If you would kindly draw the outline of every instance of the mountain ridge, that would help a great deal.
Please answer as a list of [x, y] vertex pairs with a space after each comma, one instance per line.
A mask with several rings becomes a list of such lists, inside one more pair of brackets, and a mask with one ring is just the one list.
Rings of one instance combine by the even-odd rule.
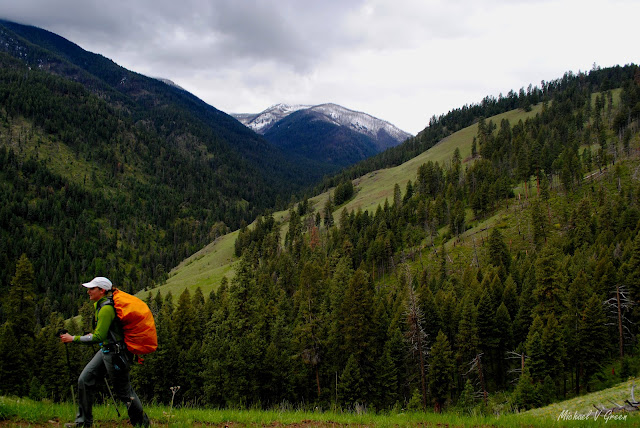
[[402, 130], [389, 122], [366, 113], [349, 109], [340, 105], [333, 103], [324, 103], [316, 105], [279, 103], [273, 105], [259, 113], [229, 113], [246, 126], [263, 135], [279, 121], [283, 119], [287, 116], [300, 110], [304, 110], [308, 109], [322, 113], [336, 124], [343, 126], [350, 126], [355, 130], [361, 133], [365, 133], [375, 138], [382, 128], [393, 138], [401, 142], [412, 136], [410, 133]]
[[349, 109], [334, 103], [327, 103], [316, 105], [292, 104], [276, 104], [258, 114], [236, 113], [231, 115], [256, 132], [261, 134], [269, 141], [286, 152], [311, 160], [320, 160], [334, 166], [334, 170], [355, 163], [400, 144], [413, 136], [388, 122], [365, 113]]
[[[55, 34], [39, 28], [0, 21], [0, 159], [7, 171], [0, 171], [4, 218], [13, 218], [11, 229], [5, 221], [0, 227], [1, 240], [10, 244], [2, 256], [0, 284], [10, 284], [13, 265], [22, 253], [27, 254], [35, 266], [37, 284], [51, 284], [51, 291], [69, 296], [59, 305], [60, 313], [71, 313], [80, 297], [73, 285], [79, 283], [79, 275], [107, 275], [128, 291], [135, 292], [162, 280], [167, 270], [217, 236], [290, 199], [291, 195], [319, 179], [327, 170], [303, 159], [295, 159], [234, 119], [190, 93], [153, 78], [123, 68], [102, 55], [92, 53]], [[34, 247], [31, 229], [44, 231]], [[24, 200], [32, 201], [31, 214], [22, 209]], [[70, 267], [82, 259], [82, 272]], [[45, 268], [61, 263], [59, 269]], [[118, 243], [103, 246], [104, 241]], [[39, 252], [39, 245], [49, 248]], [[108, 259], [119, 263], [103, 263]]]

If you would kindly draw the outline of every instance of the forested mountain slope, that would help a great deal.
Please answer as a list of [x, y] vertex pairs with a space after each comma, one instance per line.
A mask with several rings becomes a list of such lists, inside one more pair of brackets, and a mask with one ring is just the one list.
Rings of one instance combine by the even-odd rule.
[[[529, 114], [497, 123], [481, 114], [503, 104], [499, 101], [452, 112], [433, 121], [433, 129], [377, 162], [393, 162], [427, 146], [434, 151], [437, 135], [449, 136], [478, 112], [471, 147], [453, 149], [451, 156], [417, 165], [408, 184], [394, 187], [392, 197], [374, 210], [344, 209], [359, 191], [350, 178], [334, 177], [335, 188], [321, 205], [304, 200], [290, 208], [286, 227], [273, 215], [260, 216], [253, 227], [240, 229], [233, 249], [240, 257], [234, 276], [206, 295], [198, 288], [176, 294], [151, 291], [145, 297], [156, 316], [160, 347], [135, 372], [136, 391], [146, 400], [213, 406], [273, 406], [282, 403], [310, 403], [321, 408], [363, 406], [369, 409], [458, 406], [463, 410], [481, 403], [475, 397], [503, 397], [499, 405], [522, 409], [536, 407], [637, 374], [638, 306], [630, 303], [640, 301], [640, 158], [640, 73], [636, 65], [565, 76], [529, 93], [542, 96]], [[63, 399], [68, 395], [61, 378], [48, 375], [53, 363], [63, 361], [64, 350], [52, 334], [65, 323], [48, 302], [36, 298], [33, 266], [27, 255], [18, 262], [3, 304], [8, 308], [0, 336], [0, 392]], [[88, 328], [91, 310], [82, 309], [82, 326], [69, 321], [66, 326], [74, 333]], [[177, 384], [181, 387], [175, 398], [166, 393]], [[50, 230], [31, 227], [29, 233], [46, 234]], [[614, 373], [603, 368], [614, 362], [619, 369]], [[20, 205], [28, 212], [32, 205], [27, 199]], [[17, 379], [32, 379], [28, 386]], [[118, 239], [111, 249], [124, 245]]]
[[18, 259], [23, 252], [34, 262], [38, 295], [49, 295], [48, 305], [67, 314], [75, 313], [80, 281], [97, 274], [107, 274], [127, 290], [137, 291], [161, 279], [167, 271], [215, 237], [254, 219], [256, 215], [321, 177], [302, 162], [291, 163], [281, 151], [231, 117], [178, 88], [124, 69], [102, 56], [87, 52], [69, 41], [41, 29], [2, 21], [0, 27], [0, 190], [2, 197], [0, 212], [0, 292], [8, 288]]
[[[473, 141], [477, 134], [478, 122], [455, 133], [444, 139], [428, 150], [400, 165], [375, 171], [352, 181], [354, 193], [348, 200], [340, 202], [339, 207], [335, 206], [335, 187], [301, 202], [295, 208], [301, 212], [311, 212], [315, 215], [323, 212], [328, 200], [332, 199], [334, 221], [339, 224], [341, 210], [375, 212], [378, 206], [384, 206], [385, 202], [393, 200], [395, 184], [404, 189], [409, 182], [415, 182], [417, 168], [428, 162], [442, 164], [450, 161], [457, 149], [467, 165], [470, 160]], [[166, 283], [157, 288], [163, 295], [170, 291], [174, 294], [179, 294], [187, 287], [193, 292], [197, 287], [201, 287], [205, 294], [218, 288], [223, 277], [230, 279], [235, 275], [234, 267], [240, 258], [234, 256], [233, 243], [237, 241], [238, 230], [216, 240], [184, 261], [170, 272]], [[490, 118], [495, 123], [504, 119], [513, 122], [533, 117], [542, 110], [542, 104], [537, 104], [528, 112], [520, 109], [512, 110]], [[272, 215], [275, 221], [282, 223], [281, 232], [282, 237], [288, 231], [290, 214], [289, 210], [275, 211]], [[144, 297], [147, 292], [140, 292], [139, 296]]]
[[[305, 202], [289, 210], [287, 227], [283, 229], [279, 216], [264, 216], [252, 228], [240, 230], [236, 247], [242, 254], [234, 275], [206, 298], [199, 289], [174, 294], [148, 293], [148, 302], [157, 309], [165, 346], [184, 351], [151, 356], [143, 377], [158, 376], [152, 383], [138, 386], [152, 397], [172, 384], [190, 384], [181, 397], [188, 402], [198, 398], [215, 407], [240, 403], [314, 402], [322, 405], [364, 403], [376, 410], [399, 406], [473, 406], [478, 395], [500, 396], [509, 405], [519, 409], [535, 407], [606, 385], [636, 373], [637, 310], [624, 302], [639, 301], [637, 276], [640, 271], [640, 172], [638, 121], [640, 117], [640, 74], [635, 66], [627, 67], [630, 77], [615, 84], [621, 88], [594, 93], [580, 76], [519, 121], [480, 119], [467, 157], [458, 150], [445, 162], [428, 161], [417, 167], [414, 178], [374, 212], [339, 208], [336, 220], [331, 202], [314, 210]], [[194, 380], [193, 370], [181, 369], [177, 361], [190, 361], [189, 367], [202, 367]], [[197, 337], [205, 337], [202, 347], [185, 348]], [[610, 299], [620, 292], [621, 306]], [[602, 368], [616, 364], [615, 374]], [[618, 307], [623, 315], [618, 325]]]
[[[305, 200], [288, 211], [285, 228], [280, 214], [260, 218], [252, 228], [240, 229], [235, 250], [242, 254], [234, 276], [205, 297], [200, 287], [175, 294], [147, 293], [149, 303], [157, 310], [164, 346], [184, 351], [153, 355], [141, 373], [155, 382], [138, 385], [151, 398], [173, 384], [190, 384], [181, 397], [188, 402], [198, 399], [216, 407], [249, 401], [264, 404], [288, 401], [349, 406], [357, 402], [378, 409], [400, 406], [473, 406], [481, 395], [501, 397], [505, 404], [519, 409], [535, 407], [619, 381], [637, 372], [638, 311], [631, 303], [640, 300], [637, 277], [640, 268], [640, 133], [640, 74], [636, 65], [623, 68], [628, 77], [611, 83], [610, 89], [593, 93], [585, 76], [575, 76], [567, 86], [533, 108], [530, 115], [478, 120], [466, 157], [460, 147], [445, 161], [424, 160], [403, 189], [397, 186], [388, 201], [373, 211], [337, 209], [329, 199], [319, 206]], [[350, 203], [342, 182], [331, 194], [333, 200]], [[178, 360], [200, 368], [194, 379], [193, 369], [181, 369]], [[202, 347], [187, 346], [198, 337], [205, 337]]]

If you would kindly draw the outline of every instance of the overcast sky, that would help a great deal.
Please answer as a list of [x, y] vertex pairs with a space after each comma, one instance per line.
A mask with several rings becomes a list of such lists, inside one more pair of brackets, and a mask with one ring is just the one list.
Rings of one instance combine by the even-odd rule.
[[107, 0], [0, 0], [0, 17], [40, 27], [65, 37], [89, 51], [101, 54], [129, 69], [149, 76], [166, 77], [218, 109], [228, 112], [257, 113], [276, 103], [315, 104], [331, 102], [384, 119], [413, 134], [425, 128], [431, 116], [480, 101], [485, 95], [496, 95], [561, 77], [565, 71], [589, 71], [594, 63], [602, 67], [640, 62], [640, 1], [544, 0], [397, 0], [379, 1], [357, 0]]

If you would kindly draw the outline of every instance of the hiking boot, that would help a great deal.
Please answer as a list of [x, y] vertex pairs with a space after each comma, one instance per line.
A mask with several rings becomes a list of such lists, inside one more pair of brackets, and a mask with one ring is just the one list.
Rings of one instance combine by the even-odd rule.
[[134, 424], [132, 424], [136, 427], [141, 427], [143, 428], [150, 427], [150, 421], [146, 413], [143, 413], [143, 418], [142, 422]]

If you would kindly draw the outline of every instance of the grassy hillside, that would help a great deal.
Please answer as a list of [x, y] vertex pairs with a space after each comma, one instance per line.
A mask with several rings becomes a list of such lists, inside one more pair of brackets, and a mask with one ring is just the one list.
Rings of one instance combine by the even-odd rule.
[[[355, 197], [335, 210], [334, 217], [337, 221], [342, 209], [374, 212], [379, 205], [383, 205], [386, 199], [391, 200], [396, 182], [404, 191], [408, 180], [415, 181], [418, 167], [429, 161], [437, 162], [443, 164], [450, 160], [457, 147], [463, 159], [467, 159], [471, 153], [471, 144], [477, 133], [477, 123], [453, 134], [422, 154], [396, 167], [376, 171], [354, 180]], [[205, 295], [216, 289], [225, 275], [230, 280], [235, 274], [234, 267], [237, 260], [233, 253], [233, 245], [239, 232], [235, 231], [216, 240], [172, 269], [166, 282], [152, 291], [164, 294], [171, 291], [174, 296], [186, 288], [191, 291], [200, 286]], [[504, 118], [513, 124], [533, 116], [541, 110], [542, 105], [538, 104], [529, 112], [519, 109], [507, 112], [487, 119], [499, 124]], [[333, 189], [309, 199], [309, 203], [315, 211], [321, 211]], [[278, 211], [273, 214], [276, 221], [283, 222], [282, 237], [287, 233], [288, 211]], [[147, 296], [148, 290], [140, 291], [138, 296]], [[473, 235], [477, 229], [470, 229], [465, 235]]]
[[[478, 125], [474, 124], [455, 133], [443, 140], [427, 151], [397, 167], [376, 171], [358, 179], [355, 182], [357, 193], [356, 197], [344, 206], [349, 210], [368, 210], [372, 212], [387, 199], [391, 202], [393, 195], [393, 190], [396, 182], [404, 192], [408, 180], [415, 181], [417, 169], [423, 164], [429, 161], [441, 163], [441, 165], [449, 162], [456, 148], [458, 148], [463, 159], [467, 159], [471, 154], [471, 147], [473, 139], [477, 134]], [[525, 120], [529, 117], [534, 116], [543, 108], [540, 103], [529, 112], [517, 109], [486, 119], [498, 124], [504, 119], [509, 120], [512, 125], [521, 120]], [[325, 193], [322, 197], [327, 198]]]
[[[154, 292], [160, 291], [163, 295], [170, 292], [175, 296], [179, 295], [186, 287], [191, 292], [200, 287], [205, 295], [218, 286], [223, 278], [231, 279], [235, 274], [234, 267], [238, 259], [234, 256], [234, 244], [239, 231], [235, 231], [219, 238], [179, 264], [176, 268], [171, 271], [165, 285], [157, 288]], [[146, 297], [148, 291], [144, 290], [137, 294], [141, 297]]]

